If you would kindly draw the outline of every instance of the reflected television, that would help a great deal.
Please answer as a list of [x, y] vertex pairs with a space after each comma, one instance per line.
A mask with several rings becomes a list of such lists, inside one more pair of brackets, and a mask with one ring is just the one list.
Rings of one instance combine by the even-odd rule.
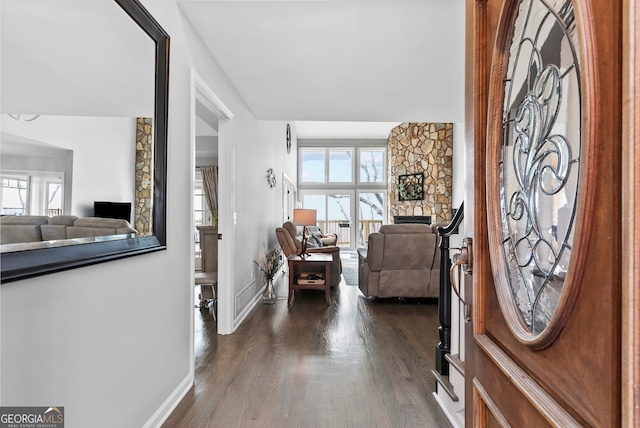
[[127, 220], [131, 224], [131, 210], [132, 204], [129, 202], [118, 202], [98, 201], [94, 201], [94, 217], [121, 219]]

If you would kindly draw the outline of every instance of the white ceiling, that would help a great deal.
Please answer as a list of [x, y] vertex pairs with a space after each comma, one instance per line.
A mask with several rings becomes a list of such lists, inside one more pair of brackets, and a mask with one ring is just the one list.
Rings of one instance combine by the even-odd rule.
[[296, 126], [297, 138], [304, 139], [387, 139], [391, 130], [402, 122], [354, 122], [338, 121], [336, 122], [296, 121]]
[[[298, 138], [386, 138], [390, 129], [398, 123], [408, 121], [463, 122], [464, 68], [464, 0], [256, 0], [252, 1], [178, 0], [179, 5], [258, 119], [294, 121]], [[112, 1], [57, 0], [53, 6], [50, 0], [2, 0], [1, 29], [2, 113], [25, 113], [110, 116], [150, 116], [152, 87], [148, 78], [153, 72], [151, 42]], [[122, 99], [126, 94], [129, 111], [122, 112]], [[133, 61], [129, 52], [147, 52]], [[216, 125], [203, 133], [214, 138]], [[50, 70], [46, 79], [36, 73], [41, 70]], [[57, 43], [46, 43], [53, 35]], [[128, 76], [126, 82], [118, 76]], [[28, 63], [35, 58], [39, 63]]]
[[[344, 132], [349, 139], [369, 135], [373, 138], [386, 138], [389, 134], [366, 129], [369, 122], [439, 121], [446, 122], [462, 122], [464, 113], [464, 0], [305, 0], [271, 1], [178, 0], [178, 4], [258, 119], [296, 121], [298, 138], [337, 138], [336, 133]], [[325, 131], [310, 123], [316, 121], [345, 121], [354, 123], [341, 125], [343, 132], [330, 123]]]

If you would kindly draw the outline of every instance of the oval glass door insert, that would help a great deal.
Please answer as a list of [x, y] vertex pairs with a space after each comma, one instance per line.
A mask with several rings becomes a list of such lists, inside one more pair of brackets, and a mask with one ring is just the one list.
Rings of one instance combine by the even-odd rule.
[[[492, 260], [495, 272], [500, 271], [496, 278], [500, 302], [505, 315], [519, 318], [514, 332], [523, 341], [533, 341], [549, 327], [556, 313], [566, 299], [566, 283], [571, 262], [581, 166], [582, 112], [581, 76], [575, 15], [571, 1], [520, 0], [514, 7], [498, 80], [493, 76], [492, 84], [501, 86], [501, 103], [496, 100], [489, 107], [494, 112], [501, 111], [501, 119], [494, 119], [492, 128], [498, 142], [489, 151], [489, 163], [498, 166], [490, 185], [494, 190], [488, 192], [492, 239]], [[500, 202], [492, 207], [492, 194]]]

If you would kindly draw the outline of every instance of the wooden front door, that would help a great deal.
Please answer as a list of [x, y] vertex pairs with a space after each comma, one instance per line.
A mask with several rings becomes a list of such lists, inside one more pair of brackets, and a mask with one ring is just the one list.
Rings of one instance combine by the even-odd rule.
[[465, 295], [471, 296], [470, 321], [467, 325], [466, 426], [558, 427], [622, 425], [622, 260], [623, 44], [623, 0], [467, 0], [467, 78], [466, 111], [467, 171], [465, 229], [473, 244], [471, 261], [465, 283]]

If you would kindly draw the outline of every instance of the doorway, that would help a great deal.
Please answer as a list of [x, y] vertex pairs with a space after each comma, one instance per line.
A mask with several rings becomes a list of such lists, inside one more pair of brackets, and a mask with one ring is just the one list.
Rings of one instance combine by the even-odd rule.
[[297, 189], [295, 184], [283, 171], [283, 192], [282, 197], [283, 201], [282, 214], [282, 222], [293, 221], [293, 211], [296, 206], [297, 194]]
[[[191, 99], [191, 135], [192, 169], [193, 173], [191, 190], [194, 196], [191, 208], [193, 213], [190, 232], [193, 237], [192, 254], [193, 265], [191, 283], [195, 285], [196, 259], [196, 251], [200, 249], [200, 234], [196, 226], [198, 222], [204, 225], [213, 225], [217, 223], [217, 256], [215, 261], [218, 281], [216, 312], [218, 334], [228, 334], [232, 332], [233, 324], [233, 289], [234, 275], [229, 254], [233, 254], [233, 217], [234, 209], [231, 183], [235, 173], [234, 162], [232, 113], [208, 86], [198, 73], [192, 70]], [[196, 169], [202, 170], [206, 166], [216, 166], [218, 171], [217, 188], [217, 197], [213, 208], [202, 199], [197, 200], [196, 193]], [[193, 293], [191, 301], [195, 301], [195, 287], [192, 287]], [[195, 328], [192, 323], [191, 332]], [[193, 342], [190, 350], [193, 352]]]

